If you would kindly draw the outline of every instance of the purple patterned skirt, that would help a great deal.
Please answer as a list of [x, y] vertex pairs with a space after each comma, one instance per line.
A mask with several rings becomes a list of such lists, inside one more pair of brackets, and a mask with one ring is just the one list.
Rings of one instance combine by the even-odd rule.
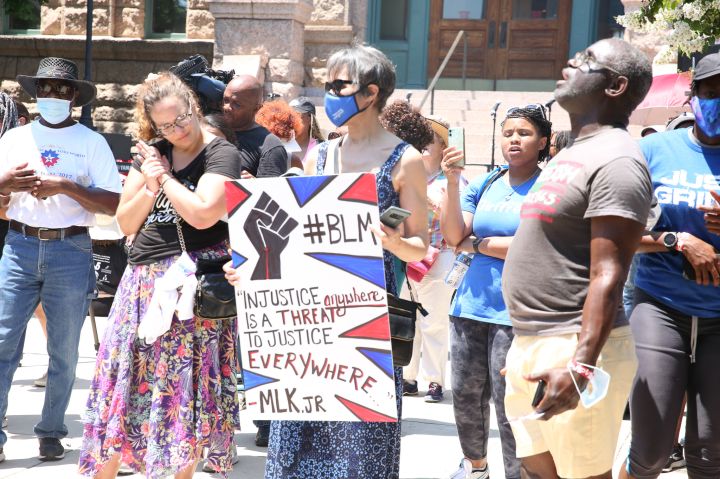
[[[149, 346], [137, 338], [138, 325], [151, 299], [155, 280], [161, 277], [177, 257], [171, 257], [149, 265], [128, 266], [119, 285], [108, 319], [108, 325], [98, 353], [95, 374], [91, 386], [84, 418], [84, 437], [79, 462], [79, 473], [92, 477], [117, 453], [121, 454], [123, 463], [153, 479], [175, 474], [193, 463], [199, 448], [207, 448], [208, 465], [223, 474], [232, 469], [234, 430], [239, 423], [236, 384], [237, 359], [235, 346], [236, 320], [212, 321], [196, 318], [183, 322], [174, 317], [169, 331]], [[224, 245], [189, 253], [194, 259], [221, 257], [227, 251]]]

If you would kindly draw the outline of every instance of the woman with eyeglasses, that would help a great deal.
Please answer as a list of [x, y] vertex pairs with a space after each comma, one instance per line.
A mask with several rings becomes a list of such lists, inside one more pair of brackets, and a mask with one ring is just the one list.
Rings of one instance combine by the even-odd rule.
[[[232, 469], [233, 434], [237, 421], [235, 320], [211, 321], [195, 317], [184, 298], [194, 296], [194, 289], [186, 284], [190, 263], [199, 260], [225, 257], [228, 246], [228, 225], [220, 220], [225, 214], [224, 181], [240, 177], [240, 156], [235, 146], [205, 130], [196, 97], [179, 78], [169, 73], [145, 81], [138, 90], [135, 114], [138, 123], [139, 153], [128, 175], [117, 212], [118, 222], [125, 235], [137, 234], [129, 256], [129, 264], [120, 283], [108, 319], [108, 327], [101, 344], [86, 409], [83, 444], [78, 468], [83, 475], [98, 478], [115, 478], [121, 462], [153, 479], [172, 475], [176, 478], [191, 478], [206, 448], [207, 466], [223, 474]], [[144, 142], [160, 138], [152, 147]], [[184, 285], [178, 298], [176, 285]]]
[[506, 479], [520, 478], [520, 463], [515, 454], [515, 440], [504, 410], [505, 381], [501, 374], [513, 337], [510, 319], [502, 297], [501, 280], [505, 257], [519, 223], [521, 205], [541, 171], [539, 165], [548, 155], [551, 130], [543, 105], [535, 104], [521, 108], [510, 108], [501, 125], [501, 150], [507, 164], [472, 181], [461, 194], [458, 187], [462, 169], [456, 165], [463, 153], [450, 148], [446, 150], [442, 166], [448, 181], [447, 192], [441, 205], [440, 229], [447, 243], [455, 246], [456, 253], [464, 252], [473, 255], [470, 266], [457, 290], [450, 308], [450, 355], [454, 413], [460, 441], [464, 456], [457, 471], [451, 475], [451, 479], [486, 479], [490, 477], [487, 461], [487, 447], [490, 429], [490, 401], [492, 397], [501, 440]]
[[[325, 112], [336, 126], [348, 126], [347, 134], [337, 139], [326, 142], [311, 151], [305, 166], [305, 174], [331, 174], [347, 172], [373, 172], [377, 175], [378, 205], [381, 212], [393, 204], [414, 212], [397, 230], [378, 224], [374, 231], [384, 247], [385, 276], [387, 291], [397, 295], [397, 286], [392, 265], [394, 255], [406, 262], [423, 259], [428, 247], [425, 173], [420, 153], [383, 128], [377, 118], [395, 87], [395, 70], [388, 58], [376, 48], [357, 46], [335, 52], [327, 62], [329, 81], [326, 85]], [[265, 478], [386, 479], [399, 478], [400, 440], [400, 419], [396, 423], [272, 421]], [[395, 368], [396, 399], [399, 419], [401, 415], [402, 385], [402, 368]]]

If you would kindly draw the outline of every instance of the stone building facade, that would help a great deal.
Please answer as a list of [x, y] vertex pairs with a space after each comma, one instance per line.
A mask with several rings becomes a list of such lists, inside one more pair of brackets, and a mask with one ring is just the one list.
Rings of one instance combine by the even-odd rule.
[[[201, 54], [213, 63], [214, 68], [229, 69], [258, 76], [265, 84], [267, 92], [279, 93], [287, 97], [305, 93], [318, 96], [324, 77], [324, 65], [329, 55], [336, 49], [364, 39], [368, 0], [187, 0], [185, 33], [182, 37], [156, 38], [146, 28], [152, 0], [93, 0], [92, 79], [98, 87], [98, 96], [93, 105], [94, 126], [101, 132], [131, 133], [135, 90], [149, 73], [163, 70], [194, 54]], [[59, 56], [74, 59], [84, 72], [85, 33], [87, 0], [50, 0], [42, 6], [39, 34], [0, 34], [0, 88], [23, 101], [33, 110], [35, 106], [14, 80], [17, 74], [35, 74], [40, 57]]]
[[[93, 104], [94, 125], [102, 132], [131, 133], [134, 97], [137, 86], [149, 73], [167, 69], [181, 60], [198, 53], [212, 61], [214, 68], [256, 75], [264, 84], [267, 92], [278, 93], [288, 98], [301, 94], [321, 98], [327, 58], [334, 51], [355, 42], [372, 41], [368, 17], [377, 17], [382, 0], [178, 0], [186, 7], [184, 35], [157, 36], [147, 28], [152, 22], [153, 3], [167, 0], [94, 0], [92, 58], [92, 79], [98, 86], [98, 98]], [[34, 74], [40, 57], [61, 56], [75, 60], [84, 72], [85, 33], [87, 0], [49, 0], [41, 9], [39, 31], [22, 35], [7, 33], [0, 35], [0, 88], [26, 102], [30, 100], [20, 89], [14, 78], [19, 74]], [[663, 40], [626, 32], [626, 38], [644, 49], [650, 57], [654, 56]], [[641, 0], [621, 0], [626, 11], [640, 7]], [[440, 0], [424, 0], [435, 6]]]

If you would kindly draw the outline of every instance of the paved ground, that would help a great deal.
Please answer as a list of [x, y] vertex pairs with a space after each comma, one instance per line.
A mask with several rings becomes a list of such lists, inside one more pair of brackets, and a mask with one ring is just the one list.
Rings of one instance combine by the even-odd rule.
[[[82, 335], [80, 363], [77, 372], [77, 379], [66, 419], [70, 434], [62, 442], [68, 450], [64, 460], [53, 463], [43, 463], [37, 460], [37, 440], [32, 434], [32, 428], [42, 408], [44, 390], [33, 386], [32, 381], [44, 373], [47, 363], [44, 340], [37, 321], [33, 319], [29, 325], [22, 366], [16, 373], [11, 391], [8, 414], [9, 425], [8, 430], [9, 440], [5, 447], [6, 461], [0, 464], [0, 478], [24, 479], [49, 478], [77, 478], [76, 467], [81, 430], [80, 416], [94, 368], [94, 353], [90, 321], [86, 322]], [[401, 467], [401, 479], [431, 479], [446, 478], [456, 467], [461, 455], [452, 413], [451, 392], [441, 404], [426, 404], [421, 397], [405, 398], [404, 409]], [[230, 478], [258, 479], [263, 477], [265, 450], [254, 446], [254, 427], [246, 413], [242, 418], [242, 430], [235, 435], [240, 461]], [[489, 449], [489, 459], [493, 479], [503, 479], [498, 430], [493, 420]], [[687, 479], [685, 470], [661, 476], [664, 479]], [[626, 449], [630, 426], [625, 423], [621, 438]], [[199, 472], [194, 477], [207, 478], [218, 476]], [[98, 318], [98, 326], [102, 330], [105, 318]], [[617, 458], [625, 456], [620, 451]], [[140, 475], [128, 476], [139, 479]]]

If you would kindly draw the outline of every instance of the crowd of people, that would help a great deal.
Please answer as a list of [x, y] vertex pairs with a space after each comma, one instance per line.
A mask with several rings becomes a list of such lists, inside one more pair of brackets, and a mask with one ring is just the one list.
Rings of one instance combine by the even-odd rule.
[[[337, 130], [326, 139], [318, 126], [315, 105], [307, 98], [265, 100], [262, 83], [250, 75], [235, 76], [224, 90], [223, 111], [206, 115], [191, 87], [169, 71], [150, 75], [137, 92], [135, 112], [137, 146], [131, 169], [123, 185], [104, 137], [72, 120], [72, 108], [92, 102], [97, 90], [91, 82], [79, 80], [76, 64], [61, 58], [43, 58], [35, 75], [17, 77], [22, 88], [37, 101], [38, 120], [32, 122], [21, 104], [0, 93], [0, 215], [6, 218], [0, 273], [0, 414], [6, 414], [12, 377], [20, 361], [26, 326], [40, 304], [47, 317], [48, 368], [45, 404], [35, 429], [41, 461], [64, 458], [65, 414], [73, 386], [80, 333], [95, 286], [90, 228], [96, 214], [112, 215], [128, 240], [128, 261], [110, 311], [86, 405], [79, 473], [100, 479], [116, 477], [122, 467], [151, 477], [191, 478], [202, 459], [206, 470], [227, 475], [236, 459], [233, 435], [239, 425], [238, 374], [240, 370], [236, 318], [216, 322], [197, 316], [187, 298], [199, 263], [225, 261], [229, 248], [224, 186], [228, 179], [375, 172], [379, 212], [395, 205], [413, 212], [398, 229], [379, 224], [372, 229], [382, 245], [387, 293], [413, 295], [429, 312], [418, 319], [411, 364], [393, 369], [398, 422], [257, 421], [256, 445], [268, 447], [265, 478], [399, 478], [403, 396], [417, 395], [427, 383], [426, 402], [443, 401], [448, 353], [454, 415], [463, 456], [458, 467], [447, 466], [450, 479], [489, 479], [490, 403], [496, 409], [505, 478], [610, 478], [620, 427], [628, 400], [633, 439], [619, 478], [658, 478], [677, 446], [678, 424], [687, 405], [684, 452], [690, 479], [720, 478], [720, 389], [712, 371], [720, 361], [720, 255], [720, 152], [720, 54], [710, 54], [696, 64], [689, 100], [693, 113], [636, 141], [627, 131], [629, 116], [651, 87], [651, 65], [643, 53], [623, 40], [607, 38], [570, 58], [553, 95], [570, 116], [570, 131], [554, 131], [543, 104], [519, 105], [506, 110], [499, 135], [504, 165], [468, 181], [464, 176], [464, 152], [449, 145], [450, 124], [439, 116], [425, 116], [405, 100], [387, 104], [395, 88], [395, 68], [382, 51], [359, 45], [337, 51], [328, 59], [323, 109]], [[468, 258], [466, 274], [454, 285], [445, 280], [457, 258]], [[241, 290], [240, 274], [226, 262], [226, 279]], [[6, 433], [0, 430], [0, 462], [5, 459]]]

